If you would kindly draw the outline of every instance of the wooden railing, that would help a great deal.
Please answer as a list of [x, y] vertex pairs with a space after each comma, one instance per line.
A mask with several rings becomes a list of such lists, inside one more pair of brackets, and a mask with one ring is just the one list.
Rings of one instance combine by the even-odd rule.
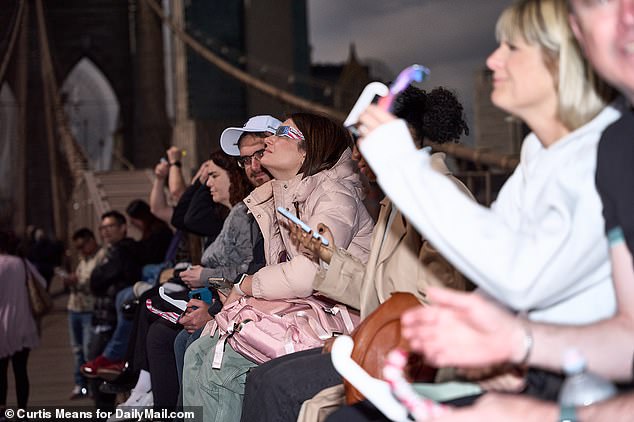
[[[81, 227], [87, 227], [97, 233], [100, 222], [100, 218], [102, 214], [112, 209], [124, 212], [129, 202], [135, 199], [142, 199], [148, 201], [153, 177], [151, 170], [138, 170], [136, 171], [124, 171], [102, 172], [97, 173], [90, 171], [85, 171], [82, 180], [75, 187], [69, 207], [69, 227], [71, 232]], [[129, 226], [128, 231], [132, 237], [138, 237], [137, 229]]]

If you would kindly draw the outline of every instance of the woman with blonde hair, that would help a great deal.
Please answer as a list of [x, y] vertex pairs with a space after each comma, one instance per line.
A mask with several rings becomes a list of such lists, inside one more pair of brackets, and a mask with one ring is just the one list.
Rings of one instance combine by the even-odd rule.
[[[602, 131], [620, 116], [619, 105], [607, 105], [613, 94], [595, 75], [583, 58], [567, 23], [568, 13], [565, 0], [518, 0], [501, 14], [495, 30], [500, 46], [487, 58], [487, 65], [492, 72], [492, 103], [525, 122], [532, 132], [524, 139], [519, 165], [504, 185], [490, 209], [468, 201], [453, 185], [432, 171], [428, 152], [416, 150], [405, 124], [376, 106], [369, 106], [360, 118], [360, 150], [377, 176], [378, 182], [389, 197], [436, 249], [480, 288], [476, 294], [483, 294], [535, 321], [577, 325], [601, 320], [614, 314], [616, 307], [606, 240], [603, 231], [602, 205], [594, 183], [597, 148]], [[555, 374], [530, 370], [525, 393], [556, 399], [560, 378]], [[409, 324], [404, 332], [412, 345], [418, 340], [416, 324]], [[347, 410], [338, 413], [332, 420], [357, 420]], [[531, 337], [527, 332], [525, 337], [511, 340], [526, 344], [526, 354], [530, 353]], [[471, 349], [460, 353], [476, 355], [487, 351]]]
[[516, 311], [527, 312], [531, 319], [557, 323], [582, 324], [608, 317], [614, 313], [615, 303], [599, 196], [594, 185], [598, 141], [604, 128], [619, 117], [620, 111], [614, 106], [605, 106], [611, 92], [597, 78], [584, 60], [568, 26], [565, 0], [521, 0], [506, 9], [499, 19], [496, 32], [500, 45], [486, 60], [492, 74], [493, 88], [491, 99], [496, 106], [524, 121], [532, 131], [523, 141], [520, 164], [504, 185], [490, 209], [468, 201], [453, 185], [430, 169], [428, 152], [416, 150], [405, 124], [377, 107], [372, 106], [361, 116], [362, 131], [367, 135], [360, 140], [360, 150], [377, 175], [379, 184], [402, 211], [442, 254], [486, 293]]
[[[507, 8], [500, 17], [496, 29], [499, 46], [487, 59], [487, 65], [492, 72], [492, 102], [498, 107], [524, 121], [532, 131], [523, 141], [520, 164], [504, 185], [490, 208], [483, 207], [465, 199], [454, 186], [431, 170], [428, 152], [416, 150], [405, 124], [377, 107], [371, 105], [361, 117], [361, 132], [365, 135], [359, 142], [361, 151], [378, 178], [378, 182], [389, 197], [438, 251], [479, 287], [478, 294], [489, 296], [503, 305], [535, 321], [577, 325], [594, 322], [612, 316], [616, 309], [607, 244], [603, 229], [602, 205], [594, 183], [598, 142], [603, 130], [620, 116], [619, 105], [607, 105], [613, 93], [601, 83], [584, 60], [567, 23], [568, 14], [565, 0], [520, 0]], [[552, 398], [557, 392], [561, 378], [549, 372], [530, 370], [525, 392]], [[407, 335], [411, 342], [417, 341], [416, 327], [409, 325]], [[526, 353], [530, 352], [530, 334], [513, 340], [526, 343]]]

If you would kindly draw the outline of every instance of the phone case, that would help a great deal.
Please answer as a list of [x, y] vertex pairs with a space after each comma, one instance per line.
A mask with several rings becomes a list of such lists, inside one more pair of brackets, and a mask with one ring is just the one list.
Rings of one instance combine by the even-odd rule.
[[188, 293], [189, 298], [192, 299], [196, 299], [201, 300], [207, 304], [211, 304], [212, 302], [212, 294], [211, 292], [208, 288], [204, 287], [203, 288], [199, 288], [191, 291]]

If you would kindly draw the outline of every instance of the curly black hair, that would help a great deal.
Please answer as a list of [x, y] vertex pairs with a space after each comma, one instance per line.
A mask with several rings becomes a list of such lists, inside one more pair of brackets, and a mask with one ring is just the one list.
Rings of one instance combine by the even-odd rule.
[[396, 116], [404, 119], [413, 130], [415, 139], [419, 147], [424, 139], [437, 143], [457, 142], [462, 134], [468, 135], [469, 129], [464, 117], [462, 104], [458, 100], [455, 94], [449, 90], [442, 87], [436, 87], [429, 93], [410, 85], [395, 101], [393, 111]]

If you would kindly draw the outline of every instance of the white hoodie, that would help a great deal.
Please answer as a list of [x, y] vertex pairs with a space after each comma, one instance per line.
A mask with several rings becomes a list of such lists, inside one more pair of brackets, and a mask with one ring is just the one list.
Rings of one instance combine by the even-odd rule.
[[520, 164], [503, 187], [490, 209], [477, 204], [465, 197], [449, 180], [432, 170], [428, 153], [416, 149], [404, 122], [400, 120], [383, 125], [372, 132], [361, 145], [361, 152], [374, 171], [383, 190], [414, 225], [432, 244], [447, 259], [489, 295], [514, 310], [528, 312], [530, 319], [551, 323], [584, 324], [613, 316], [616, 306], [600, 199], [594, 184], [598, 141], [603, 130], [620, 116], [620, 112], [610, 105], [590, 122], [564, 137], [546, 149], [533, 133], [528, 135], [522, 147]]

